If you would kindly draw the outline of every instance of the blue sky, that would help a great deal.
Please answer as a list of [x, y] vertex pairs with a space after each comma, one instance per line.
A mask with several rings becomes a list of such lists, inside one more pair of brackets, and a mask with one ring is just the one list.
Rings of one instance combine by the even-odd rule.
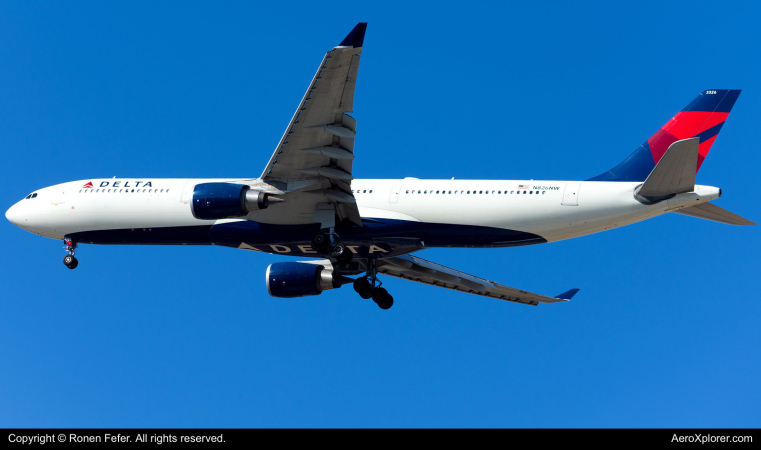
[[[507, 249], [427, 250], [419, 256], [512, 286], [552, 295], [577, 286], [582, 291], [568, 304], [527, 307], [393, 279], [384, 280], [396, 303], [386, 312], [346, 288], [303, 299], [274, 299], [267, 295], [264, 276], [267, 265], [287, 258], [216, 247], [81, 246], [78, 270], [64, 268], [62, 243], [34, 235], [1, 221], [6, 248], [0, 302], [0, 426], [89, 427], [485, 426], [490, 427], [760, 427], [759, 228], [729, 226], [673, 214], [612, 231], [553, 244]], [[4, 2], [0, 3], [0, 142], [4, 158], [0, 207], [7, 208], [34, 189], [71, 180], [102, 177], [252, 177], [260, 174], [324, 54], [359, 21], [369, 22], [355, 99], [358, 132], [354, 173], [359, 178], [586, 179], [615, 166], [702, 90], [716, 88], [744, 89], [698, 176], [698, 183], [722, 187], [724, 195], [716, 204], [758, 222], [761, 217], [757, 191], [761, 113], [760, 8], [755, 2], [519, 3], [383, 2], [346, 7], [293, 2]]]

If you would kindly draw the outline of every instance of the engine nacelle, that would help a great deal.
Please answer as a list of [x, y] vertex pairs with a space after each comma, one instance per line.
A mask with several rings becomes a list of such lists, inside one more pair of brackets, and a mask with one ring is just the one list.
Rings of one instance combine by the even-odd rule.
[[293, 262], [273, 263], [267, 269], [266, 278], [267, 290], [272, 297], [289, 298], [318, 295], [325, 290], [341, 287], [343, 277], [335, 276], [332, 269], [316, 264]]
[[248, 185], [229, 183], [201, 183], [194, 187], [191, 210], [196, 219], [210, 220], [241, 217], [246, 215], [251, 211], [266, 209], [271, 202], [283, 201], [263, 192], [251, 189]]

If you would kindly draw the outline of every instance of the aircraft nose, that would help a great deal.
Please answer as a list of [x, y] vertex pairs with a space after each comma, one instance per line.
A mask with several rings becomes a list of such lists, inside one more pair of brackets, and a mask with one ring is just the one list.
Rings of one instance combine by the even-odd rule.
[[12, 206], [6, 211], [5, 215], [7, 219], [12, 223], [17, 226], [22, 227], [23, 219], [21, 215], [20, 210], [18, 203]]

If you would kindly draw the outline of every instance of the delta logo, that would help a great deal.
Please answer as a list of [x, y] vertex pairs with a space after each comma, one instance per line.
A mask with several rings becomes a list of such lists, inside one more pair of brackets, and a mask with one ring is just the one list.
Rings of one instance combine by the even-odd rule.
[[[145, 182], [143, 181], [136, 181], [128, 180], [126, 181], [121, 180], [117, 181], [104, 181], [100, 183], [99, 187], [111, 187], [116, 188], [120, 187], [125, 188], [147, 188], [152, 187], [152, 181]], [[85, 184], [82, 189], [94, 188], [94, 184], [90, 181]], [[135, 183], [131, 186], [130, 183]], [[125, 185], [121, 185], [122, 182]]]

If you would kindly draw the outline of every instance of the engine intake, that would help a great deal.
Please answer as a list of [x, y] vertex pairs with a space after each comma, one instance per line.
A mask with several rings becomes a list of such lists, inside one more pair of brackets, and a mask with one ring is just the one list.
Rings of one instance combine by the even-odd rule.
[[343, 284], [354, 281], [334, 273], [332, 269], [316, 264], [292, 262], [270, 264], [266, 273], [267, 290], [272, 297], [289, 298], [318, 295], [325, 290], [338, 288]]
[[210, 220], [241, 217], [253, 211], [266, 209], [272, 203], [281, 202], [285, 200], [274, 197], [267, 193], [252, 189], [246, 185], [230, 183], [200, 183], [194, 187], [191, 211], [196, 219]]

